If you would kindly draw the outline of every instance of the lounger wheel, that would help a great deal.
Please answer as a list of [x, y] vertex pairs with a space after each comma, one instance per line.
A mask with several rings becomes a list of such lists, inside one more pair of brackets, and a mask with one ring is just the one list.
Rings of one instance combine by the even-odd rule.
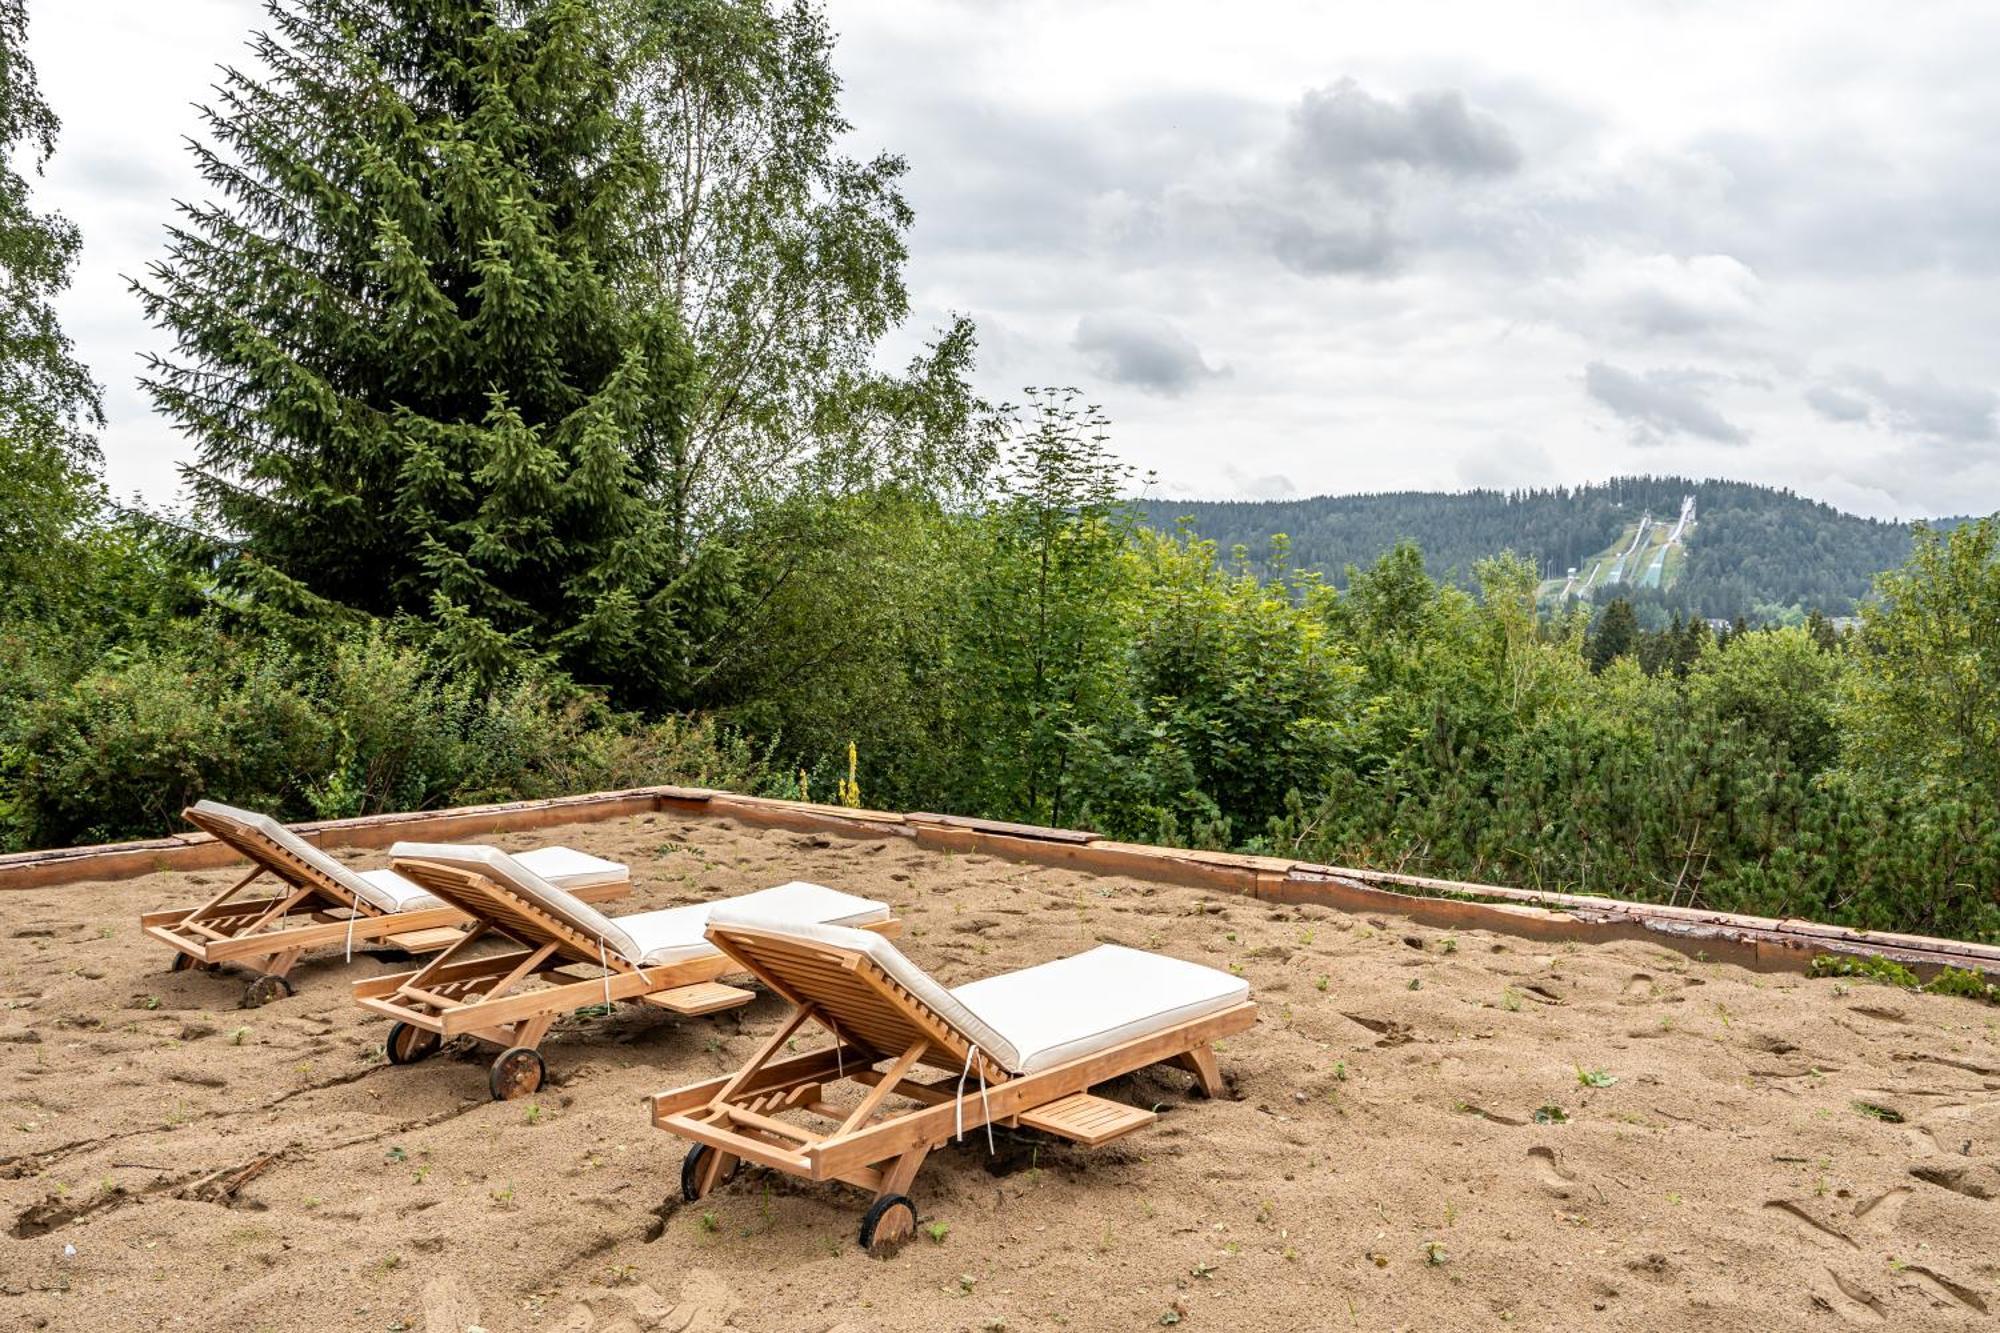
[[871, 1251], [908, 1239], [915, 1232], [917, 1217], [912, 1199], [900, 1194], [891, 1194], [875, 1200], [865, 1212], [860, 1226], [859, 1241], [863, 1249]]
[[531, 1094], [542, 1087], [546, 1073], [545, 1063], [537, 1051], [526, 1047], [512, 1047], [495, 1059], [491, 1067], [489, 1083], [494, 1100], [508, 1100]]
[[417, 1063], [435, 1053], [442, 1047], [442, 1036], [436, 1032], [398, 1019], [390, 1028], [385, 1043], [387, 1058], [392, 1065], [405, 1065]]
[[697, 1201], [732, 1178], [740, 1164], [740, 1160], [731, 1155], [724, 1166], [706, 1187], [701, 1179], [706, 1169], [707, 1163], [716, 1151], [708, 1145], [696, 1143], [684, 1157], [681, 1173], [681, 1190], [683, 1201], [692, 1203]]
[[285, 978], [269, 974], [263, 974], [254, 978], [246, 988], [242, 1004], [243, 1008], [259, 1008], [278, 999], [291, 996], [295, 993], [294, 987]]

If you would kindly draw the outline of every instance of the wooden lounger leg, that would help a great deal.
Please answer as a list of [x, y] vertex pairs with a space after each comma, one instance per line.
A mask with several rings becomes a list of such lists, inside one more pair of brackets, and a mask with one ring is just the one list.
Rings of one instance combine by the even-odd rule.
[[863, 1218], [860, 1230], [860, 1243], [864, 1249], [873, 1250], [908, 1239], [915, 1232], [917, 1220], [914, 1204], [907, 1194], [930, 1151], [929, 1145], [919, 1143], [881, 1168], [881, 1179], [877, 1194]]
[[691, 1152], [683, 1173], [683, 1199], [688, 1202], [694, 1202], [709, 1195], [718, 1185], [729, 1180], [736, 1171], [739, 1160], [735, 1155], [721, 1152], [703, 1145], [698, 1145]]
[[1210, 1046], [1205, 1043], [1191, 1049], [1177, 1057], [1175, 1062], [1195, 1075], [1198, 1084], [1206, 1096], [1213, 1098], [1223, 1095], [1225, 1088], [1214, 1053]]
[[288, 976], [301, 957], [303, 950], [293, 949], [275, 955], [270, 958], [267, 966], [263, 969], [266, 975], [284, 978]]
[[259, 1008], [273, 1001], [294, 994], [295, 989], [287, 978], [303, 952], [298, 948], [263, 957], [263, 966], [247, 984], [241, 1006], [245, 1008]]
[[556, 1015], [548, 1013], [525, 1020], [516, 1026], [514, 1032], [514, 1045], [536, 1050], [553, 1025]]
[[891, 1195], [906, 1195], [913, 1184], [914, 1179], [930, 1152], [929, 1145], [917, 1145], [893, 1160], [883, 1170], [881, 1186], [877, 1194], [878, 1199]]

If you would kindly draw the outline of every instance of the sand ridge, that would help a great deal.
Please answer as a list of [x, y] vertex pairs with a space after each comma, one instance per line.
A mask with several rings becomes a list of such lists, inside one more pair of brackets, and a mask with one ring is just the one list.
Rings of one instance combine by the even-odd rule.
[[907, 922], [905, 950], [949, 985], [1113, 941], [1241, 971], [1264, 1008], [1259, 1028], [1223, 1044], [1227, 1099], [1198, 1099], [1179, 1070], [1149, 1070], [1103, 1090], [1162, 1111], [1158, 1125], [1096, 1150], [1008, 1134], [990, 1156], [982, 1134], [930, 1158], [913, 1191], [928, 1233], [884, 1260], [856, 1248], [862, 1196], [750, 1169], [699, 1206], [677, 1202], [682, 1142], [649, 1127], [641, 1096], [733, 1069], [783, 1012], [772, 996], [723, 1015], [688, 1020], [636, 1006], [563, 1020], [544, 1046], [552, 1084], [527, 1102], [492, 1103], [479, 1049], [393, 1069], [380, 1054], [386, 1023], [352, 1004], [346, 983], [409, 963], [321, 954], [299, 968], [300, 994], [259, 1011], [238, 1010], [239, 980], [167, 970], [168, 953], [136, 933], [138, 912], [192, 901], [225, 882], [223, 870], [0, 894], [0, 1327], [681, 1330], [1252, 1328], [1758, 1329], [1786, 1325], [1963, 1329], [1988, 1322], [2000, 1289], [2000, 1013], [1962, 1000], [1742, 970], [1639, 942], [1564, 947], [965, 856], [663, 814], [495, 838], [512, 849], [555, 840], [632, 864], [638, 911], [804, 878], [892, 902]]

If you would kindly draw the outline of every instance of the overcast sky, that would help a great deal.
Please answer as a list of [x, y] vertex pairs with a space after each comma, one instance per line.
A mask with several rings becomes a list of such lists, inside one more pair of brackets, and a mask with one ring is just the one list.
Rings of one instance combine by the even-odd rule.
[[[1118, 448], [1170, 495], [1229, 497], [1571, 483], [1642, 471], [1717, 475], [1788, 486], [1859, 513], [1902, 516], [2000, 509], [2000, 78], [2000, 6], [1981, 4], [1700, 3], [1693, 0], [1371, 5], [1162, 3], [834, 3], [855, 152], [901, 152], [911, 161], [913, 342], [955, 310], [978, 321], [985, 388], [1006, 399], [1028, 384], [1077, 384], [1111, 413]], [[182, 143], [219, 62], [237, 59], [261, 12], [256, 0], [31, 0], [31, 53], [66, 129], [41, 195], [82, 225], [85, 257], [63, 315], [106, 391], [105, 453], [114, 490], [170, 501], [185, 448], [134, 387], [141, 351], [158, 345], [124, 283], [160, 253], [171, 198], [200, 196]]]

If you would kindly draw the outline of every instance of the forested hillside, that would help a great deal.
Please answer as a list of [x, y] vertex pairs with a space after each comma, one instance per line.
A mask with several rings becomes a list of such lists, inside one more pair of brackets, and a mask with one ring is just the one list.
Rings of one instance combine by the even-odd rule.
[[[231, 63], [195, 152], [211, 196], [162, 221], [165, 255], [133, 288], [168, 346], [143, 383], [190, 458], [191, 507], [160, 520], [107, 503], [97, 451], [98, 391], [58, 329], [53, 306], [88, 238], [32, 208], [32, 171], [58, 141], [26, 56], [23, 9], [0, 6], [0, 411], [0, 846], [48, 846], [173, 832], [185, 804], [209, 796], [297, 820], [672, 781], [1091, 828], [1122, 836], [1990, 939], [2000, 928], [2000, 523], [1912, 534], [1750, 486], [1660, 478], [1548, 493], [1405, 496], [1193, 509], [1224, 544], [1288, 530], [1304, 564], [1362, 567], [1342, 582], [1239, 566], [1211, 541], [1144, 528], [1103, 418], [1060, 388], [1001, 410], [973, 393], [974, 329], [955, 322], [897, 373], [880, 370], [879, 345], [907, 316], [901, 159], [848, 159], [827, 23], [811, 5], [433, 1], [419, 24], [388, 0], [280, 0], [252, 59]], [[1603, 547], [1641, 505], [1671, 512], [1687, 489], [1700, 496], [1701, 611], [1762, 597], [1841, 610], [1887, 567], [1854, 634], [1828, 624], [1723, 635], [1613, 600], [1596, 615], [1537, 606], [1537, 569], [1502, 548], [1561, 563]]]
[[1625, 478], [1572, 488], [1387, 493], [1277, 501], [1143, 501], [1141, 508], [1149, 525], [1169, 531], [1182, 519], [1226, 551], [1243, 544], [1257, 562], [1269, 562], [1274, 533], [1290, 538], [1289, 561], [1342, 582], [1347, 565], [1367, 565], [1401, 541], [1421, 546], [1431, 573], [1470, 587], [1475, 562], [1506, 550], [1522, 555], [1550, 578], [1587, 562], [1645, 512], [1670, 522], [1687, 494], [1696, 498], [1699, 521], [1689, 541], [1686, 568], [1672, 589], [1631, 591], [1634, 600], [1672, 612], [1722, 618], [1776, 619], [1787, 610], [1849, 615], [1877, 573], [1901, 563], [1911, 551], [1909, 525], [1860, 518], [1786, 491], [1736, 482], [1666, 476]]

